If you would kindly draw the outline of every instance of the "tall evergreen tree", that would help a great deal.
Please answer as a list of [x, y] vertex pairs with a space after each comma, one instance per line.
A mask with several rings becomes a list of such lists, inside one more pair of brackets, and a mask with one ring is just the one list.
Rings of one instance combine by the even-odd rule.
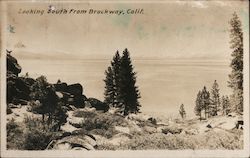
[[202, 117], [203, 104], [202, 106], [202, 104], [201, 91], [199, 91], [197, 95], [196, 101], [195, 104], [195, 109], [194, 110], [196, 115], [200, 117], [200, 121]]
[[186, 116], [186, 112], [184, 108], [184, 104], [181, 104], [179, 111], [180, 114], [183, 120]]
[[124, 107], [124, 115], [128, 115], [130, 113], [135, 113], [139, 112], [141, 106], [139, 103], [138, 99], [140, 98], [140, 94], [137, 86], [136, 85], [136, 74], [133, 70], [133, 68], [128, 50], [127, 51], [127, 47], [123, 52], [123, 55], [121, 59], [119, 77], [119, 85], [118, 85], [120, 88], [119, 94], [120, 92], [119, 99]]
[[230, 40], [231, 47], [229, 47], [233, 50], [231, 56], [232, 56], [232, 60], [230, 65], [232, 69], [231, 73], [229, 76], [229, 88], [230, 86], [233, 90], [233, 94], [231, 100], [233, 100], [234, 109], [238, 112], [240, 113], [243, 112], [243, 36], [242, 25], [240, 20], [236, 13], [234, 13], [232, 18], [229, 23], [230, 23], [231, 26], [230, 33], [231, 42]]
[[117, 51], [114, 57], [113, 56], [113, 61], [111, 63], [113, 74], [113, 82], [114, 90], [113, 88], [114, 92], [114, 101], [113, 106], [116, 107], [120, 107], [121, 105], [119, 98], [120, 92], [119, 81], [120, 83], [120, 78], [119, 74], [120, 72], [121, 58], [118, 51]]
[[210, 110], [211, 108], [210, 113], [210, 115], [215, 116], [217, 115], [220, 107], [220, 97], [219, 90], [219, 86], [216, 80], [215, 80], [212, 87], [211, 92], [211, 103]]
[[104, 102], [108, 105], [110, 106], [108, 107], [113, 107], [115, 102], [115, 92], [114, 88], [115, 90], [114, 83], [114, 77], [113, 72], [111, 67], [107, 67], [109, 68], [105, 71], [106, 79], [104, 79], [105, 85], [104, 100]]

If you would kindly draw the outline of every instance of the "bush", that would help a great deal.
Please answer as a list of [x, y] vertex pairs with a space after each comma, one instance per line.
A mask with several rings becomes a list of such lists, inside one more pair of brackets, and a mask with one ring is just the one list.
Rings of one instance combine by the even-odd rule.
[[114, 128], [116, 126], [127, 126], [128, 124], [124, 118], [124, 117], [117, 115], [107, 113], [95, 112], [77, 111], [79, 112], [75, 112], [73, 115], [80, 117], [84, 117], [84, 120], [82, 124], [80, 124], [80, 127], [84, 129], [86, 131], [91, 131], [91, 133], [101, 135], [107, 137], [105, 138], [110, 138], [114, 135], [118, 133]]
[[74, 111], [73, 116], [76, 117], [88, 118], [92, 118], [96, 117], [97, 114], [95, 112], [87, 111]]
[[11, 121], [7, 123], [7, 149], [15, 150], [20, 149], [18, 150], [23, 149], [24, 142], [23, 135], [23, 130], [19, 123], [18, 125], [13, 119]]
[[24, 120], [27, 130], [24, 134], [24, 149], [27, 150], [44, 150], [56, 134], [54, 131], [53, 123], [52, 125], [48, 125], [40, 119], [38, 118], [30, 118], [28, 117]]

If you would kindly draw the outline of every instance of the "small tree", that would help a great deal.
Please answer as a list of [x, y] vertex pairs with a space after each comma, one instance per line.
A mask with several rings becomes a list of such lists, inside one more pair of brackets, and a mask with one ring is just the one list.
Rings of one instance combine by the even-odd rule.
[[53, 120], [56, 124], [57, 128], [57, 130], [59, 130], [61, 125], [66, 122], [67, 115], [66, 114], [66, 110], [64, 109], [65, 105], [63, 101], [62, 103], [57, 96], [55, 92], [55, 90], [53, 86], [47, 82], [47, 80], [45, 76], [40, 76], [42, 77], [38, 77], [35, 82], [31, 87], [31, 91], [30, 95], [31, 97], [34, 101], [39, 100], [40, 103], [38, 108], [36, 108], [37, 112], [41, 114], [42, 114], [42, 120], [45, 121], [45, 116], [48, 116], [47, 121], [48, 124], [52, 124]]
[[229, 23], [230, 23], [231, 27], [230, 31], [230, 35], [231, 41], [230, 41], [232, 52], [231, 57], [232, 55], [232, 60], [230, 65], [232, 69], [231, 73], [229, 76], [229, 84], [228, 86], [233, 89], [233, 93], [231, 97], [232, 103], [233, 101], [234, 108], [236, 112], [241, 113], [243, 112], [243, 34], [241, 21], [236, 13], [234, 13], [232, 18]]
[[217, 80], [215, 80], [212, 87], [211, 92], [211, 102], [210, 109], [211, 107], [210, 114], [211, 116], [215, 116], [219, 114], [217, 113], [219, 110], [220, 104], [220, 100], [219, 87], [218, 83], [215, 81]]
[[207, 91], [205, 85], [201, 93], [201, 100], [202, 108], [204, 109], [205, 115], [205, 119], [206, 119], [210, 116], [208, 115], [209, 113], [210, 98], [210, 93]]
[[197, 95], [196, 101], [195, 104], [196, 105], [194, 110], [196, 115], [200, 117], [200, 121], [202, 117], [201, 113], [202, 115], [203, 103], [202, 105], [201, 91], [199, 91]]
[[180, 116], [181, 114], [182, 119], [186, 118], [186, 112], [184, 108], [184, 105], [182, 103], [179, 110]]
[[223, 115], [227, 115], [230, 111], [230, 107], [229, 98], [228, 96], [222, 96], [221, 102], [222, 106], [222, 113]]
[[41, 103], [39, 109], [38, 107], [38, 111], [43, 117], [43, 122], [45, 118], [45, 114], [49, 113], [48, 112], [48, 106], [47, 102], [49, 101], [48, 98], [49, 93], [48, 89], [49, 85], [45, 76], [41, 76], [37, 78], [35, 82], [31, 87], [31, 91], [30, 95], [31, 99], [36, 101], [37, 100], [41, 101], [39, 102]]

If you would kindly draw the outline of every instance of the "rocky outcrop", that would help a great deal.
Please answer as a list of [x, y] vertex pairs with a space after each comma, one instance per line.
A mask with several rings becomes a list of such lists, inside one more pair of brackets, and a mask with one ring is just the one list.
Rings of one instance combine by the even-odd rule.
[[21, 71], [22, 68], [21, 67], [18, 63], [16, 59], [17, 58], [15, 58], [9, 54], [7, 54], [7, 71], [10, 71], [11, 72], [17, 76], [18, 76], [18, 75]]
[[81, 84], [77, 83], [76, 84], [68, 85], [67, 88], [67, 92], [75, 96], [79, 96], [82, 95], [83, 91], [83, 88]]
[[20, 66], [15, 58], [9, 54], [7, 54], [7, 103], [22, 104], [26, 104], [29, 99], [31, 98], [29, 97], [30, 91], [30, 86], [35, 82], [34, 79], [26, 77], [18, 77], [18, 75], [21, 71], [21, 66]]
[[81, 93], [83, 93], [83, 89], [82, 85], [78, 83], [69, 85], [66, 84], [68, 83], [62, 82], [64, 83], [59, 83], [52, 85], [55, 87], [56, 93], [58, 97], [59, 98], [65, 102], [66, 104], [73, 105], [76, 107], [80, 108], [84, 108], [85, 106], [85, 102], [87, 99], [87, 97], [86, 96]]

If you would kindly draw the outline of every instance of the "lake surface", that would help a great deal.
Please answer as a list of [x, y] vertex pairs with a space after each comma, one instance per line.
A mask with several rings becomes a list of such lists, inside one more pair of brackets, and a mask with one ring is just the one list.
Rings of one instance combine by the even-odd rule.
[[[142, 112], [151, 114], [176, 117], [178, 114], [179, 106], [183, 103], [187, 112], [187, 116], [194, 117], [194, 112], [195, 101], [198, 91], [200, 90], [205, 86], [210, 90], [214, 80], [217, 80], [220, 87], [221, 96], [226, 94], [230, 94], [231, 90], [227, 87], [228, 75], [230, 72], [229, 62], [221, 61], [173, 60], [133, 60], [134, 67], [137, 74], [137, 84], [141, 93], [141, 97], [140, 102], [142, 106], [141, 110]], [[105, 77], [104, 72], [110, 63], [110, 60], [18, 60], [20, 65], [22, 66], [22, 74], [28, 72], [31, 77], [37, 77], [41, 75], [45, 75], [50, 83], [54, 83], [59, 79], [64, 82], [70, 83], [81, 83], [84, 88], [84, 94], [88, 97], [94, 97], [103, 100], [104, 84], [103, 80]]]

